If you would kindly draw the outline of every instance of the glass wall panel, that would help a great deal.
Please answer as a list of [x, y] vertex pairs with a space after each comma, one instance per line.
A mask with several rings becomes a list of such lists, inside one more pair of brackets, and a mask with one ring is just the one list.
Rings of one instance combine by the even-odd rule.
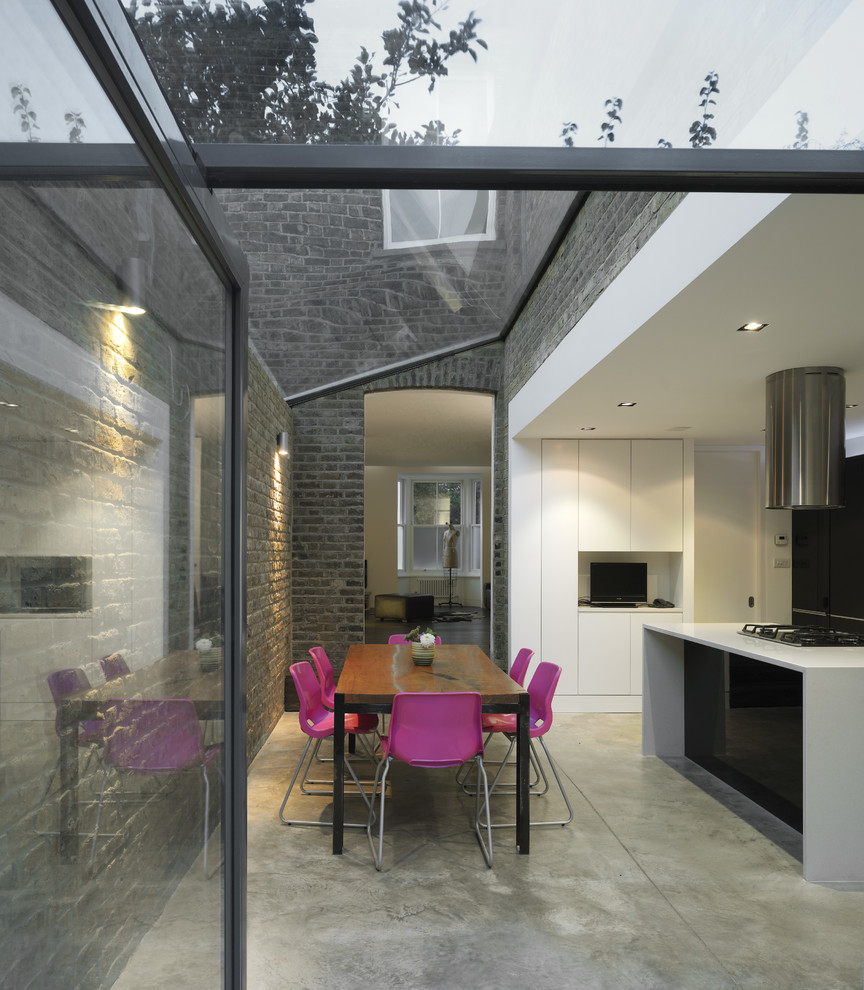
[[[152, 982], [155, 959], [174, 976], [192, 970], [207, 987], [222, 985], [223, 932], [221, 743], [224, 708], [223, 625], [223, 527], [226, 292], [156, 182], [0, 182], [0, 956], [4, 986], [47, 988], [139, 987]], [[100, 107], [97, 93], [49, 6], [29, 2], [17, 23], [19, 44], [53, 46], [47, 77], [36, 59], [23, 77], [41, 129], [49, 91], [70, 108]], [[120, 127], [105, 101], [103, 141]], [[87, 109], [81, 140], [89, 140], [98, 123]], [[70, 68], [65, 81], [52, 74], [56, 62]], [[182, 919], [182, 941], [169, 934]]]
[[861, 148], [862, 125], [857, 83], [858, 43], [864, 30], [863, 0], [794, 0], [758, 5], [742, 0], [656, 0], [648, 5], [640, 0], [543, 0], [528, 7], [517, 0], [432, 0], [407, 5], [388, 0], [230, 4], [218, 2], [157, 5], [144, 0], [123, 0], [159, 78], [194, 141], [350, 144], [413, 143], [499, 147], [610, 147]]
[[[212, 950], [203, 960], [217, 986], [220, 980], [221, 894], [219, 878], [221, 797], [218, 742], [222, 716], [222, 513], [224, 402], [224, 293], [156, 187], [8, 185], [0, 185], [0, 570], [3, 574], [0, 619], [0, 830], [4, 924], [0, 956], [13, 985], [100, 987], [110, 984], [146, 942], [148, 930], [181, 898]], [[161, 753], [158, 761], [179, 773], [149, 775], [156, 737], [188, 714], [192, 750]], [[203, 766], [209, 775], [208, 881], [203, 883]], [[130, 288], [147, 312], [133, 316], [114, 307], [131, 302]], [[111, 711], [126, 721], [125, 745], [117, 746]], [[101, 658], [114, 656], [122, 676], [107, 681]], [[139, 699], [186, 699], [148, 712]], [[141, 277], [133, 288], [119, 277], [132, 267]], [[103, 785], [104, 806], [96, 829]]]

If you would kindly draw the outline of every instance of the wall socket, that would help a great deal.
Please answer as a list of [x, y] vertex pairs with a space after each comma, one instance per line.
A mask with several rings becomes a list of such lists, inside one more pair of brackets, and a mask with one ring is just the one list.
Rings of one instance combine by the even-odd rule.
[[789, 558], [774, 558], [774, 568], [790, 568], [791, 562]]

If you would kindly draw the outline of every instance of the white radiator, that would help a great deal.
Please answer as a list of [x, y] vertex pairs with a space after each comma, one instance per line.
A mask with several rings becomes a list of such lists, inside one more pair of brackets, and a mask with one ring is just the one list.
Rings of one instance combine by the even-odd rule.
[[[414, 591], [418, 594], [431, 595], [437, 598], [448, 599], [450, 592], [450, 586], [447, 578], [441, 577], [433, 578], [416, 578]], [[454, 598], [458, 597], [459, 578], [454, 578], [452, 584], [453, 594]]]

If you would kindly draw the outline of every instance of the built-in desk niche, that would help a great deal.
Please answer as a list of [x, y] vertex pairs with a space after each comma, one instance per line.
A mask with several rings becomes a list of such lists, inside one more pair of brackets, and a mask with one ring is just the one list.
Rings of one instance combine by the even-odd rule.
[[89, 611], [92, 607], [92, 558], [83, 556], [0, 556], [0, 614], [15, 614], [77, 613]]
[[734, 654], [707, 650], [696, 660], [688, 660], [685, 666], [685, 752], [686, 756], [797, 830], [803, 832], [803, 674], [799, 671]]

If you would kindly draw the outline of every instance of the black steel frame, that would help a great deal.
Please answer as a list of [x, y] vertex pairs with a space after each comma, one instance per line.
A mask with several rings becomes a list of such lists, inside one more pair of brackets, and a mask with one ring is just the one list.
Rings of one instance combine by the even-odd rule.
[[854, 152], [686, 149], [610, 149], [216, 145], [191, 147], [173, 115], [118, 0], [51, 0], [136, 142], [134, 146], [19, 144], [3, 146], [0, 180], [154, 178], [162, 184], [228, 291], [226, 458], [225, 545], [226, 631], [233, 663], [226, 665], [225, 908], [225, 987], [234, 990], [245, 988], [246, 841], [245, 664], [245, 404], [247, 369], [248, 266], [211, 192], [215, 188], [458, 188], [819, 193], [864, 193], [864, 157]]

